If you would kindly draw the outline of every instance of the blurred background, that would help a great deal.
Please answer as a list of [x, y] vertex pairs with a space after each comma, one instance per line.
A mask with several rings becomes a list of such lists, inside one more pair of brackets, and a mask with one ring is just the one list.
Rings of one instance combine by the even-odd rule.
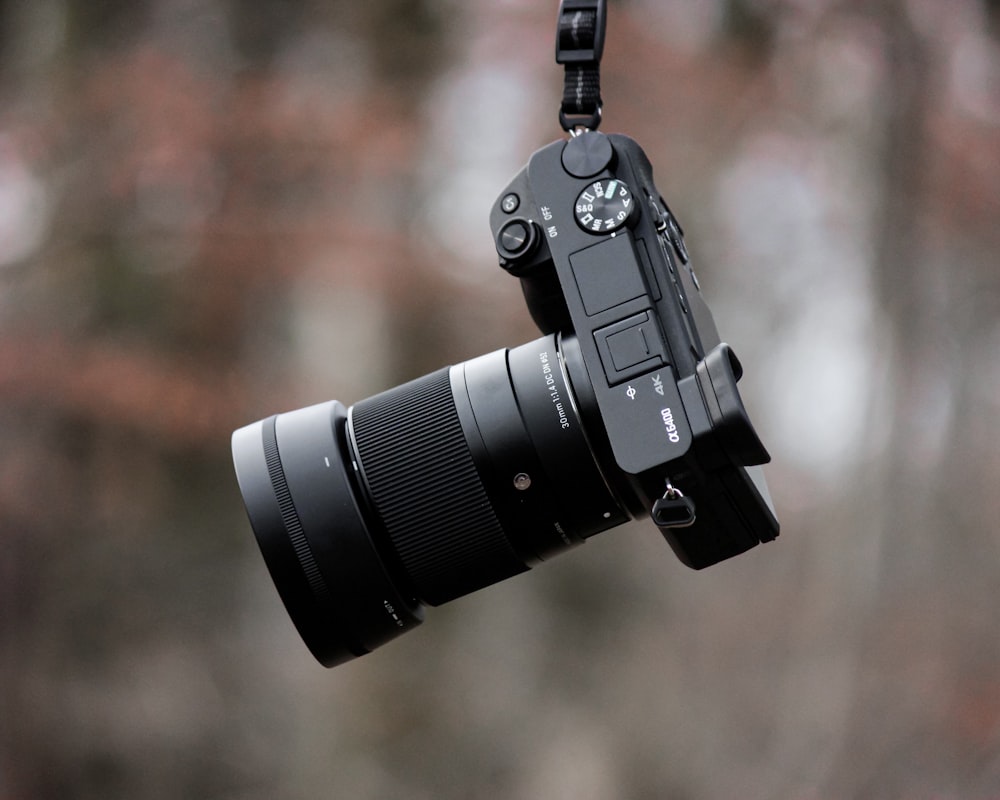
[[1000, 796], [1000, 91], [1000, 5], [994, 0], [612, 0], [603, 70], [604, 130], [627, 132], [647, 149], [662, 191], [683, 223], [707, 300], [747, 369], [741, 390], [774, 460], [767, 472], [783, 529], [778, 541], [697, 574], [682, 566], [648, 521], [612, 531], [536, 570], [433, 610], [422, 627], [356, 662], [325, 671], [308, 654], [281, 606], [248, 527], [229, 461], [231, 429], [272, 413], [336, 397], [348, 404], [442, 366], [536, 338], [516, 281], [497, 270], [487, 219], [489, 205], [535, 149], [558, 137], [562, 73], [552, 60], [557, 0], [3, 0], [0, 4], [0, 798], [574, 798], [995, 798]]

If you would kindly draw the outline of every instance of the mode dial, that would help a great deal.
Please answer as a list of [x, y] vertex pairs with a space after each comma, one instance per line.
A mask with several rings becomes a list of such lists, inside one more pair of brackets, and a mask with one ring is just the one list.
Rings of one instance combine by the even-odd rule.
[[587, 186], [577, 197], [575, 205], [575, 218], [579, 226], [588, 233], [597, 234], [613, 233], [634, 220], [637, 210], [631, 191], [625, 183], [619, 180], [611, 178], [596, 181]]

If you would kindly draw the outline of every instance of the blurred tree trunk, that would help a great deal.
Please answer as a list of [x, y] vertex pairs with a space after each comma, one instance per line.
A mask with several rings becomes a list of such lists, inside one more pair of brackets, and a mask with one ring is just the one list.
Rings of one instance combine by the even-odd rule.
[[[995, 522], [984, 519], [983, 509], [996, 506], [995, 489], [986, 489], [979, 475], [995, 475], [996, 458], [984, 458], [978, 443], [993, 439], [975, 418], [976, 396], [988, 390], [994, 375], [975, 362], [996, 323], [998, 279], [988, 241], [970, 245], [982, 230], [947, 205], [955, 199], [941, 192], [942, 175], [954, 171], [962, 158], [947, 164], [942, 156], [948, 64], [914, 20], [914, 4], [891, 0], [879, 4], [877, 16], [886, 46], [883, 138], [876, 162], [882, 164], [880, 212], [875, 224], [873, 277], [880, 318], [882, 372], [867, 426], [872, 432], [871, 473], [855, 524], [875, 540], [876, 568], [859, 567], [869, 583], [856, 610], [863, 615], [860, 638], [849, 645], [857, 649], [852, 708], [824, 794], [837, 797], [912, 796], [932, 785], [957, 789], [955, 771], [979, 776], [981, 791], [996, 791], [997, 765], [984, 761], [977, 741], [964, 741], [962, 715], [979, 702], [993, 733], [997, 715], [995, 679], [984, 680], [979, 668], [998, 657], [996, 630], [988, 616], [954, 615], [954, 599], [970, 591], [994, 592], [997, 561]], [[970, 662], [954, 658], [970, 640], [980, 641]]]
[[[248, 612], [237, 604], [248, 553], [260, 568], [233, 480], [228, 441], [232, 428], [299, 400], [280, 335], [295, 321], [295, 286], [305, 267], [319, 263], [319, 284], [367, 283], [379, 304], [389, 274], [406, 287], [421, 285], [422, 265], [401, 266], [408, 232], [390, 210], [411, 205], [421, 138], [403, 134], [422, 125], [426, 96], [450, 48], [440, 4], [432, 2], [194, 2], [66, 2], [54, 17], [66, 24], [61, 51], [37, 75], [38, 98], [18, 95], [18, 67], [9, 63], [0, 85], [13, 96], [0, 129], [44, 171], [52, 216], [51, 237], [25, 263], [0, 267], [0, 684], [0, 798], [289, 797], [310, 777], [284, 774], [278, 756], [241, 735], [233, 711], [244, 688], [240, 629]], [[433, 306], [388, 316], [401, 361], [422, 350], [420, 333], [434, 329]], [[301, 50], [317, 43], [349, 49], [340, 75], [323, 60], [299, 66]], [[339, 80], [368, 80], [365, 97], [337, 94]], [[365, 219], [344, 196], [387, 211]], [[384, 356], [363, 352], [349, 329], [340, 330], [356, 358]], [[410, 309], [413, 291], [395, 295], [400, 308]], [[4, 45], [25, 34], [5, 27]], [[0, 4], [5, 24], [21, 18]], [[345, 253], [372, 254], [355, 264]], [[272, 591], [262, 581], [253, 594]]]

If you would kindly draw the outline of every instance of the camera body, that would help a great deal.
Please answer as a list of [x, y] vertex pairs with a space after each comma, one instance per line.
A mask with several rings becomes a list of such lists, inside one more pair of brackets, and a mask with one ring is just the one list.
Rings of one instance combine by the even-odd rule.
[[679, 225], [656, 190], [649, 161], [631, 138], [588, 131], [540, 149], [498, 198], [489, 216], [501, 266], [519, 279], [542, 337], [511, 349], [500, 349], [393, 387], [347, 407], [334, 400], [272, 416], [237, 429], [232, 438], [234, 465], [249, 519], [273, 581], [303, 640], [321, 664], [334, 666], [370, 652], [423, 622], [425, 605], [436, 606], [523, 572], [604, 531], [648, 514], [685, 564], [700, 569], [776, 537], [778, 527], [759, 465], [769, 458], [755, 433], [736, 388], [742, 367], [717, 332], [692, 270]]
[[693, 271], [679, 225], [654, 185], [651, 165], [639, 145], [627, 137], [597, 133], [601, 112], [599, 69], [606, 15], [605, 0], [561, 0], [555, 60], [566, 67], [560, 122], [571, 138], [540, 148], [497, 199], [489, 216], [501, 268], [520, 279], [530, 313], [543, 334], [540, 339], [445, 367], [346, 407], [335, 400], [268, 417], [233, 433], [233, 461], [248, 517], [274, 583], [305, 644], [323, 665], [334, 666], [370, 652], [423, 622], [424, 611], [523, 572], [604, 531], [648, 514], [684, 563], [698, 570], [777, 537], [779, 528], [760, 465], [770, 460], [744, 409], [737, 386], [743, 368], [728, 345], [722, 343]]
[[736, 385], [743, 371], [734, 353], [720, 338], [689, 258], [680, 226], [654, 185], [651, 165], [639, 145], [627, 136], [587, 131], [540, 149], [499, 196], [489, 215], [501, 267], [521, 280], [529, 311], [541, 332], [575, 340], [573, 347], [563, 347], [565, 369], [591, 446], [611, 488], [632, 516], [650, 515], [683, 563], [700, 569], [777, 537], [779, 528], [760, 466], [770, 460], [748, 417]]

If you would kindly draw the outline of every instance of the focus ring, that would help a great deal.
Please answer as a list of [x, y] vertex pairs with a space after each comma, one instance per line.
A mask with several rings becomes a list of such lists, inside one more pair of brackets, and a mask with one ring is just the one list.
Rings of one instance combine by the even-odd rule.
[[435, 606], [526, 570], [509, 543], [491, 505], [470, 454], [452, 395], [448, 369], [443, 369], [360, 402], [351, 409], [351, 427], [361, 470], [375, 509], [419, 597]]

